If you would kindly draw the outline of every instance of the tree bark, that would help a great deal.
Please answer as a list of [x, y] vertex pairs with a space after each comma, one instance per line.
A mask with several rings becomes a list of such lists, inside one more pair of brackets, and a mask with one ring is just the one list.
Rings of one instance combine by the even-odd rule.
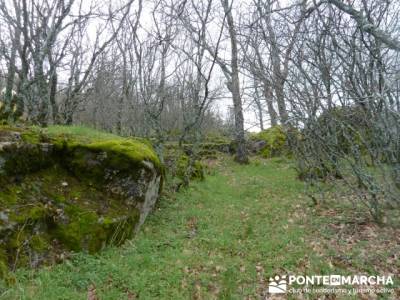
[[277, 118], [277, 114], [274, 107], [273, 106], [273, 91], [270, 83], [266, 81], [264, 81], [263, 86], [264, 97], [265, 97], [267, 104], [268, 111], [270, 118], [270, 122], [271, 126], [276, 126], [278, 123]]
[[248, 163], [248, 160], [245, 137], [243, 112], [242, 103], [240, 92], [239, 70], [238, 63], [238, 54], [237, 37], [234, 23], [231, 8], [227, 0], [221, 0], [227, 20], [229, 34], [231, 45], [231, 82], [228, 83], [228, 87], [232, 95], [233, 102], [234, 106], [235, 124], [235, 136], [237, 147], [235, 160], [240, 163]]

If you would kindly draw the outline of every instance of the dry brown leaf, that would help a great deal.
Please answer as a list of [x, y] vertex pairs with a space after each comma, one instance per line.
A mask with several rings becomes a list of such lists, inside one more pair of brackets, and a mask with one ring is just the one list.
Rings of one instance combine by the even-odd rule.
[[99, 299], [97, 295], [96, 288], [94, 284], [93, 284], [88, 287], [87, 300], [99, 300]]

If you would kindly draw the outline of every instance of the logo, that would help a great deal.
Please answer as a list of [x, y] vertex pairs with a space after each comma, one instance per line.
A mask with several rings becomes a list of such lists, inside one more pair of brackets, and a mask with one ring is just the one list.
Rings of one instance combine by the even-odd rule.
[[339, 286], [343, 283], [341, 283], [342, 279], [340, 278], [343, 278], [339, 275], [330, 275], [329, 280], [329, 285], [332, 286]]
[[[306, 276], [298, 275], [278, 275], [269, 278], [268, 293], [273, 294], [280, 294], [289, 293], [293, 294], [300, 293], [318, 292], [327, 293], [346, 293], [350, 295], [354, 295], [358, 293], [369, 293], [374, 291], [381, 293], [392, 293], [394, 289], [382, 287], [383, 286], [393, 286], [393, 278], [390, 276], [382, 276], [352, 275], [348, 276], [338, 275], [310, 275]], [[356, 286], [351, 289], [344, 289], [343, 286]]]
[[272, 294], [275, 294], [286, 293], [287, 287], [286, 275], [279, 276], [277, 275], [274, 277], [270, 277], [269, 280], [268, 292]]

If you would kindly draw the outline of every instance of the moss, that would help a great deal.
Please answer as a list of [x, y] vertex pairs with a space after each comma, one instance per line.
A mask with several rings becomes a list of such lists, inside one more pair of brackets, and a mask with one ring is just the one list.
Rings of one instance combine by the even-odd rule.
[[120, 245], [126, 240], [132, 238], [134, 233], [135, 228], [139, 221], [140, 215], [138, 210], [132, 210], [128, 216], [121, 219], [110, 219], [109, 217], [107, 221], [101, 223], [102, 225], [101, 230], [105, 231], [106, 235], [106, 240], [107, 244]]
[[200, 179], [203, 180], [204, 178], [204, 168], [203, 164], [199, 161], [195, 161], [194, 164], [193, 169], [194, 167], [194, 171], [192, 171], [192, 178]]
[[[183, 179], [184, 179], [188, 167], [189, 161], [189, 157], [186, 155], [182, 155], [177, 162], [177, 169], [176, 174], [178, 178]], [[191, 173], [189, 177], [191, 178], [189, 179], [198, 179], [203, 180], [204, 178], [204, 168], [203, 164], [199, 161], [195, 161], [192, 167]]]
[[8, 276], [8, 272], [9, 274], [7, 263], [6, 265], [5, 261], [0, 260], [0, 279], [4, 279]]
[[89, 149], [97, 151], [105, 151], [109, 153], [118, 154], [116, 157], [122, 157], [124, 156], [134, 162], [140, 163], [147, 160], [153, 163], [156, 167], [161, 168], [160, 162], [158, 157], [154, 150], [147, 145], [133, 140], [122, 140], [124, 141], [116, 140], [110, 140], [106, 141], [91, 143], [85, 146]]
[[[153, 169], [145, 161], [153, 163], [157, 173], [162, 174], [162, 167], [158, 158], [149, 142], [143, 140], [124, 138], [80, 128], [67, 129], [63, 127], [49, 128], [50, 133], [36, 128], [14, 128], [2, 126], [0, 132], [11, 131], [21, 133], [22, 142], [18, 141], [0, 152], [2, 161], [0, 179], [0, 204], [7, 212], [1, 219], [1, 249], [5, 251], [5, 259], [0, 259], [0, 264], [7, 262], [18, 267], [30, 265], [32, 252], [38, 255], [39, 264], [47, 259], [51, 260], [50, 253], [56, 251], [86, 251], [93, 254], [108, 244], [120, 244], [132, 236], [141, 216], [139, 210], [126, 199], [125, 190], [119, 194], [109, 191], [112, 184], [124, 183], [124, 179], [134, 180], [152, 175], [152, 171], [147, 173], [146, 169]], [[43, 149], [42, 143], [49, 142], [55, 146], [51, 149]], [[135, 201], [141, 201], [141, 195], [135, 196]], [[61, 129], [66, 129], [67, 134], [60, 133]], [[8, 133], [3, 135], [5, 142], [8, 137]]]
[[[198, 146], [199, 154], [202, 157], [206, 157], [209, 155], [216, 155], [218, 152], [223, 153], [231, 153], [232, 151], [231, 146], [231, 142], [219, 142], [221, 143], [213, 142], [204, 142], [206, 143], [202, 143]], [[175, 156], [174, 152], [180, 152], [182, 148], [183, 150], [187, 155], [191, 152], [193, 148], [193, 144], [183, 144], [181, 148], [178, 144], [179, 143], [166, 143], [164, 149], [165, 147], [165, 157], [171, 156], [173, 155]]]
[[[101, 191], [80, 184], [78, 180], [70, 176], [63, 168], [55, 167], [27, 176], [21, 184], [20, 189], [11, 188], [7, 191], [14, 193], [18, 189], [24, 197], [19, 198], [16, 206], [7, 203], [8, 208], [13, 209], [9, 219], [15, 226], [12, 233], [5, 241], [10, 253], [20, 253], [19, 266], [30, 263], [26, 251], [33, 251], [37, 253], [42, 253], [51, 249], [52, 240], [58, 240], [60, 246], [67, 250], [78, 251], [86, 251], [93, 253], [99, 250], [108, 243], [121, 243], [132, 236], [139, 219], [139, 211], [135, 208], [124, 207], [122, 216], [120, 207], [124, 204], [119, 199], [115, 199]], [[65, 181], [69, 184], [64, 189], [60, 183]], [[16, 258], [10, 256], [11, 262]]]
[[[7, 187], [5, 191], [0, 191], [0, 203], [2, 207], [7, 207], [11, 205], [13, 205], [17, 203], [18, 199], [17, 193], [18, 189], [14, 187], [12, 187], [12, 191], [10, 191], [10, 187]], [[1, 221], [0, 223], [1, 225]]]
[[140, 163], [144, 161], [150, 161], [159, 169], [161, 169], [160, 161], [151, 144], [148, 140], [137, 138], [125, 138], [83, 127], [69, 126], [52, 126], [44, 130], [36, 127], [28, 128], [17, 128], [9, 126], [1, 126], [0, 131], [13, 131], [20, 132], [22, 140], [30, 144], [30, 148], [23, 151], [30, 150], [32, 155], [28, 155], [30, 160], [39, 154], [39, 146], [32, 146], [42, 143], [46, 143], [50, 142], [61, 148], [67, 147], [71, 149], [80, 146], [95, 151], [104, 151], [112, 153], [117, 153], [128, 158], [132, 161]]
[[68, 223], [57, 226], [54, 232], [55, 237], [61, 242], [70, 250], [76, 251], [80, 251], [88, 247], [87, 243], [91, 243], [90, 238], [96, 236], [92, 233], [96, 232], [96, 226], [98, 222], [98, 217], [95, 212], [87, 211], [83, 211], [75, 206], [69, 206], [65, 211], [69, 219]]
[[9, 240], [8, 245], [7, 245], [9, 249], [13, 249], [14, 254], [16, 254], [16, 250], [15, 252], [14, 249], [20, 249], [24, 244], [27, 239], [28, 235], [27, 234], [24, 230], [23, 228], [19, 228], [18, 230], [13, 232], [13, 234]]
[[39, 142], [39, 134], [41, 130], [37, 127], [28, 127], [22, 124], [0, 124], [0, 137], [2, 132], [3, 134], [10, 133], [19, 133], [23, 141], [26, 136], [26, 141], [29, 142], [35, 143]]
[[80, 126], [50, 126], [44, 130], [45, 134], [52, 138], [59, 138], [63, 139], [72, 140], [82, 144], [89, 143], [94, 141], [109, 140], [124, 140], [125, 138], [115, 135], [101, 131], [96, 130], [88, 127]]
[[30, 247], [35, 251], [41, 253], [48, 250], [50, 246], [49, 243], [49, 236], [46, 234], [41, 234], [43, 235], [38, 234], [34, 234], [30, 240]]
[[199, 156], [203, 158], [210, 159], [215, 159], [219, 156], [218, 155], [217, 151], [213, 150], [202, 150], [199, 152]]
[[114, 218], [108, 217], [104, 218], [93, 212], [88, 211], [83, 213], [81, 209], [71, 206], [66, 212], [69, 218], [69, 223], [61, 225], [56, 228], [54, 234], [69, 250], [78, 251], [86, 250], [90, 253], [94, 253], [100, 250], [107, 244], [120, 244], [128, 238], [132, 237], [136, 225], [139, 219], [139, 214], [137, 210], [133, 210], [127, 217], [119, 217]]
[[22, 209], [19, 209], [13, 212], [13, 213], [10, 217], [11, 220], [18, 223], [23, 224], [29, 221], [35, 221], [40, 220], [46, 218], [48, 211], [47, 207], [42, 203], [32, 203], [31, 205], [23, 207]]
[[289, 152], [287, 145], [287, 138], [285, 132], [281, 126], [277, 125], [260, 132], [252, 136], [251, 139], [255, 141], [265, 141], [266, 145], [261, 149], [260, 153], [262, 157], [269, 158], [283, 155], [287, 155]]
[[7, 262], [7, 255], [5, 251], [5, 250], [0, 248], [0, 279], [5, 279], [7, 278], [9, 274]]
[[53, 163], [52, 159], [42, 150], [40, 145], [30, 144], [25, 144], [23, 145], [11, 145], [7, 150], [3, 152], [2, 156], [5, 161], [3, 168], [2, 168], [6, 175], [19, 175], [34, 172], [47, 167]]
[[229, 137], [222, 135], [218, 132], [209, 132], [211, 133], [207, 133], [204, 139], [207, 143], [222, 144], [229, 144], [231, 139]]
[[28, 131], [30, 132], [23, 132], [21, 135], [21, 137], [23, 141], [28, 143], [35, 144], [40, 143], [42, 138], [40, 134], [36, 132]]
[[[104, 174], [104, 167], [109, 167], [118, 170], [124, 169], [131, 172], [142, 167], [149, 168], [145, 161], [151, 162], [158, 171], [163, 174], [164, 170], [156, 153], [149, 142], [142, 139], [124, 138], [81, 127], [65, 127], [57, 126], [46, 129], [46, 131], [36, 128], [14, 128], [3, 126], [0, 131], [11, 130], [20, 132], [23, 140], [27, 144], [19, 145], [11, 145], [7, 150], [2, 153], [4, 163], [1, 167], [1, 172], [8, 176], [23, 174], [34, 172], [54, 164], [54, 160], [52, 158], [64, 160], [73, 157], [71, 162], [74, 173], [79, 173], [88, 168], [88, 161], [93, 162], [97, 158], [92, 156], [104, 153], [110, 158], [106, 161], [107, 166], [101, 165], [102, 169], [91, 166], [91, 172], [87, 172], [96, 179], [100, 179]], [[55, 155], [51, 155], [42, 149], [42, 143], [50, 141], [54, 146]], [[100, 184], [104, 183], [100, 180]]]
[[159, 159], [152, 146], [148, 140], [140, 138], [126, 138], [84, 127], [76, 126], [50, 126], [45, 132], [52, 140], [53, 142], [67, 144], [71, 147], [79, 145], [85, 145], [88, 149], [95, 150], [99, 150], [115, 152], [125, 155], [131, 159], [138, 162], [145, 160], [151, 161], [156, 167], [161, 167]]
[[230, 153], [231, 151], [231, 146], [230, 142], [226, 143], [203, 143], [200, 145], [200, 149], [203, 151], [211, 151], [225, 153]]

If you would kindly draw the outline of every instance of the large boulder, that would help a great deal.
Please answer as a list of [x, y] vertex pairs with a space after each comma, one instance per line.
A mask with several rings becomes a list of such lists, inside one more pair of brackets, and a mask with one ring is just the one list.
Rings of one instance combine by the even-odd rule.
[[158, 158], [151, 146], [145, 141], [112, 137], [104, 139], [76, 138], [72, 135], [63, 136], [51, 135], [28, 129], [0, 128], [0, 278], [6, 266], [33, 266], [58, 260], [71, 251], [83, 251], [94, 253], [109, 244], [119, 245], [134, 234], [141, 226], [157, 201], [162, 187], [163, 171]]
[[249, 140], [249, 148], [252, 153], [261, 155], [262, 157], [267, 158], [288, 155], [290, 152], [287, 142], [287, 136], [284, 130], [281, 126], [277, 125], [252, 135]]

